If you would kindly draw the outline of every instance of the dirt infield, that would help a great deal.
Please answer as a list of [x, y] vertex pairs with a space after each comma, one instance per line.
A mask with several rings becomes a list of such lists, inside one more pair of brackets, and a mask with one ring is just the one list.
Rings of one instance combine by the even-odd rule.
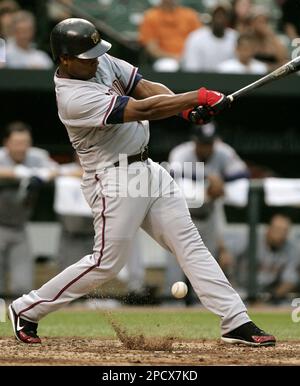
[[87, 339], [77, 338], [63, 338], [44, 338], [42, 345], [34, 345], [30, 346], [18, 343], [12, 338], [0, 338], [0, 365], [300, 365], [300, 342], [280, 342], [276, 347], [262, 348], [251, 348], [239, 346], [232, 346], [223, 344], [218, 341], [188, 341], [184, 342], [174, 341], [170, 349], [163, 351], [133, 350], [127, 349], [119, 340], [108, 340], [91, 338]]

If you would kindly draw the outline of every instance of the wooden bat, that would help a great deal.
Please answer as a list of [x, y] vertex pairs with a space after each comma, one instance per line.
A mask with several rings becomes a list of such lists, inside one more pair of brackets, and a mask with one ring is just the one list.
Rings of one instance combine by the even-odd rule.
[[279, 79], [296, 72], [300, 70], [300, 56], [299, 56], [285, 64], [280, 67], [272, 72], [252, 83], [233, 93], [227, 96], [231, 103], [236, 99], [242, 96], [246, 95], [253, 90], [254, 90], [272, 82]]

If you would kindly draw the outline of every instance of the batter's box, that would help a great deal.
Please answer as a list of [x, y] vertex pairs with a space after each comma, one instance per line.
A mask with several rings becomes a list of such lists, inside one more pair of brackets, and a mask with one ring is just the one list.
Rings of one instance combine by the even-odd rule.
[[0, 63], [5, 63], [6, 61], [6, 43], [4, 39], [0, 38]]
[[6, 323], [6, 305], [4, 300], [2, 299], [0, 299], [0, 322], [4, 323], [5, 321]]

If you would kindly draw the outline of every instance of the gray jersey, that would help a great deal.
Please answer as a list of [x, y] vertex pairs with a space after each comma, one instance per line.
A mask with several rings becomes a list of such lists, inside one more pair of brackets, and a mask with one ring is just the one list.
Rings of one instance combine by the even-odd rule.
[[[213, 153], [209, 159], [205, 163], [205, 167], [204, 172], [206, 176], [212, 174], [217, 175], [224, 180], [231, 180], [243, 175], [244, 176], [247, 172], [247, 168], [244, 162], [242, 161], [233, 148], [220, 140], [216, 140], [214, 144]], [[199, 162], [195, 149], [195, 142], [191, 141], [179, 145], [172, 150], [169, 157], [169, 163], [176, 162], [183, 164], [183, 162], [190, 162], [194, 163]], [[186, 178], [192, 178], [192, 175], [185, 175]]]
[[[24, 205], [23, 200], [20, 200], [18, 193], [19, 191], [17, 186], [2, 186], [0, 189], [0, 224], [6, 226], [22, 227], [30, 214], [30, 207]], [[23, 165], [29, 168], [47, 168], [52, 169], [55, 163], [50, 158], [47, 152], [44, 150], [32, 147], [27, 152]], [[17, 165], [10, 156], [5, 147], [0, 148], [0, 167], [9, 167], [13, 168]]]
[[280, 249], [276, 250], [272, 250], [266, 242], [266, 237], [264, 236], [259, 238], [258, 243], [258, 250], [257, 257], [259, 266], [257, 280], [258, 284], [262, 289], [283, 282], [294, 284], [298, 283], [297, 263], [299, 260], [299, 251], [294, 243], [288, 240], [284, 243]]
[[138, 69], [124, 61], [106, 54], [99, 57], [99, 64], [95, 77], [87, 81], [73, 79], [59, 78], [56, 73], [55, 79], [58, 110], [59, 116], [66, 128], [73, 146], [76, 150], [85, 173], [94, 173], [97, 169], [101, 169], [104, 164], [117, 162], [120, 153], [129, 155], [138, 154], [147, 145], [149, 138], [149, 126], [148, 121], [141, 121], [118, 124], [108, 124], [107, 120], [114, 107], [118, 96], [128, 95], [131, 91]]
[[[296, 285], [299, 281], [297, 266], [299, 263], [299, 250], [296, 244], [289, 240], [286, 241], [279, 249], [273, 250], [270, 247], [267, 242], [265, 233], [259, 235], [257, 242], [257, 282], [260, 291], [266, 291], [271, 290], [282, 283], [288, 283]], [[248, 268], [248, 255], [246, 250], [238, 257], [238, 281], [241, 286], [247, 286]]]
[[[204, 176], [217, 175], [225, 181], [232, 180], [241, 177], [245, 177], [247, 174], [247, 165], [242, 161], [233, 148], [220, 140], [216, 140], [214, 144], [213, 152], [210, 158], [205, 162], [204, 169]], [[196, 162], [200, 162], [197, 158], [194, 141], [190, 141], [179, 145], [172, 150], [169, 157], [170, 164], [177, 163], [181, 165], [185, 162], [191, 162], [194, 166]], [[190, 210], [193, 217], [203, 220], [208, 218], [213, 212], [215, 205], [214, 201], [207, 201], [199, 208], [195, 208]], [[184, 177], [194, 179], [201, 181], [202, 175], [196, 175], [200, 169], [193, 168], [186, 168]]]

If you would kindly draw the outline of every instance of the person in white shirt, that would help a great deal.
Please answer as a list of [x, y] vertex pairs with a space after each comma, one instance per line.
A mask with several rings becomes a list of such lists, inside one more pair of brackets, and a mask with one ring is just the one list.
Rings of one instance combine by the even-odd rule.
[[268, 69], [267, 65], [264, 63], [255, 59], [254, 60], [255, 52], [256, 48], [255, 39], [252, 35], [248, 34], [243, 34], [238, 38], [237, 42], [236, 53], [236, 57], [225, 61], [218, 65], [217, 71], [223, 73], [248, 74], [263, 74], [267, 73]]
[[213, 72], [216, 70], [218, 63], [233, 58], [235, 50], [237, 37], [237, 32], [227, 27], [229, 24], [229, 18], [230, 16], [229, 9], [223, 5], [219, 5], [212, 11], [212, 19], [211, 26], [198, 29], [190, 34], [186, 41], [181, 64], [183, 71], [190, 72]]
[[6, 65], [8, 68], [25, 69], [48, 69], [53, 67], [53, 63], [49, 56], [44, 52], [35, 48], [34, 49], [33, 40], [35, 32], [35, 22], [34, 17], [30, 12], [24, 11], [15, 12], [12, 22], [12, 31], [13, 37], [7, 41], [6, 54]]

